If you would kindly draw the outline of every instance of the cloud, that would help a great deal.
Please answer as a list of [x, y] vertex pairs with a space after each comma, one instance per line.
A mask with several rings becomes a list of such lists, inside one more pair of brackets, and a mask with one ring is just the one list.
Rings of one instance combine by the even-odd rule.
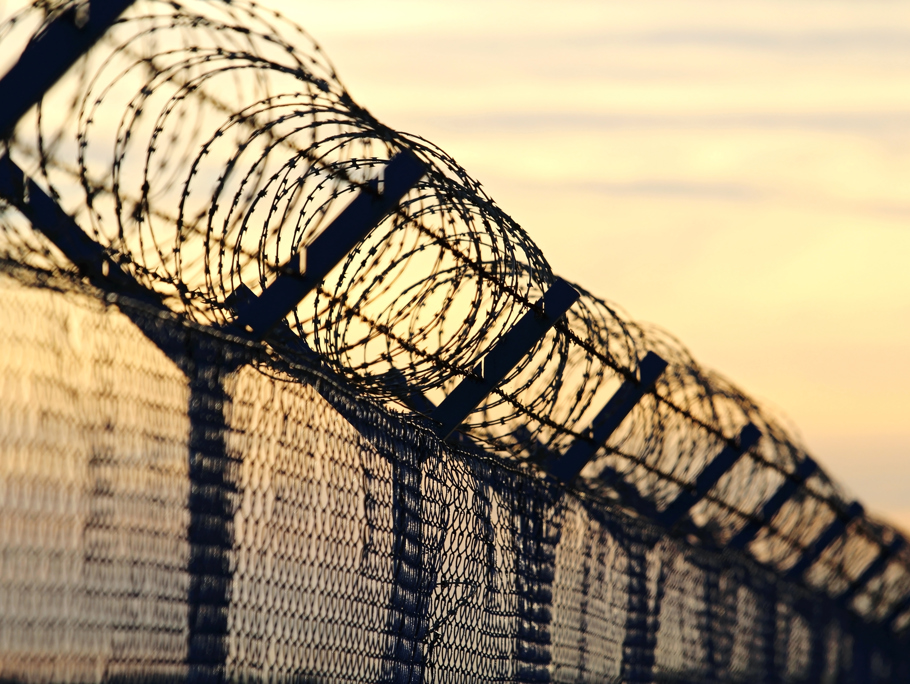
[[865, 52], [904, 52], [910, 49], [910, 33], [903, 31], [871, 30], [862, 31], [802, 32], [792, 32], [784, 30], [758, 31], [697, 29], [693, 30], [675, 30], [633, 33], [600, 33], [590, 35], [578, 34], [560, 36], [559, 42], [578, 48], [626, 46], [675, 47], [716, 47], [725, 50], [752, 50], [782, 52], [818, 52], [833, 51], [840, 52], [858, 50]]
[[754, 201], [762, 198], [765, 193], [759, 188], [746, 185], [717, 183], [695, 182], [673, 179], [647, 179], [627, 182], [583, 181], [574, 182], [570, 185], [575, 190], [597, 194], [617, 196], [638, 196], [700, 198], [732, 201]]
[[879, 136], [889, 131], [901, 132], [910, 129], [910, 111], [880, 112], [753, 113], [713, 114], [655, 114], [651, 113], [629, 114], [571, 111], [498, 111], [500, 112], [468, 113], [455, 115], [427, 114], [422, 117], [430, 124], [456, 130], [488, 132], [508, 130], [527, 133], [537, 130], [556, 130], [560, 129], [600, 131], [611, 130], [667, 130], [671, 131], [702, 130], [793, 130], [863, 134], [873, 136]]

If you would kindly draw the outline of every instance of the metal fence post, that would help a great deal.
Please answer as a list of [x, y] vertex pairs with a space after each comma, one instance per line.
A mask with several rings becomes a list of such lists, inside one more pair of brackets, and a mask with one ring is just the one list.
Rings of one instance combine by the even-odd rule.
[[395, 155], [383, 168], [383, 188], [380, 193], [378, 181], [370, 181], [368, 190], [361, 191], [331, 224], [317, 236], [305, 251], [298, 252], [282, 270], [281, 274], [257, 297], [246, 296], [237, 300], [235, 308], [237, 317], [231, 324], [259, 340], [292, 311], [296, 305], [326, 277], [333, 268], [393, 210], [397, 207], [404, 196], [426, 172], [424, 164], [408, 149]]

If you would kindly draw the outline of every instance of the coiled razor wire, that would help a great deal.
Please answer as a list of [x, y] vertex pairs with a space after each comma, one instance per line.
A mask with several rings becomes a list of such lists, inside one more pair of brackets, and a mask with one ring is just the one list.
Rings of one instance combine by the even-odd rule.
[[[357, 192], [368, 192], [386, 162], [400, 150], [410, 150], [426, 165], [427, 173], [402, 201], [292, 313], [288, 322], [328, 368], [379, 400], [395, 402], [416, 391], [438, 404], [555, 280], [549, 264], [532, 240], [453, 159], [427, 140], [385, 127], [352, 99], [314, 39], [279, 14], [243, 0], [215, 2], [138, 1], [23, 121], [8, 142], [9, 152], [122, 267], [192, 322], [221, 327], [234, 320], [229, 298], [243, 285], [259, 293], [325, 229]], [[614, 306], [579, 287], [582, 297], [469, 419], [463, 430], [484, 449], [530, 463], [549, 453], [563, 453], [575, 439], [586, 439], [591, 418], [624, 380], [637, 377], [639, 359], [652, 350], [670, 363], [667, 370], [586, 469], [576, 486], [623, 503], [622, 486], [664, 508], [749, 421], [760, 429], [763, 437], [692, 511], [693, 521], [721, 546], [752, 521], [763, 525], [749, 549], [759, 560], [783, 572], [796, 564], [823, 528], [846, 513], [849, 501], [821, 470], [816, 470], [770, 522], [757, 512], [809, 455], [785, 424], [721, 376], [700, 366], [676, 339], [662, 331], [637, 324]], [[807, 581], [834, 594], [844, 593], [897, 536], [895, 530], [862, 515], [812, 568]], [[883, 619], [910, 594], [910, 557], [905, 547], [852, 603], [860, 614]], [[72, 269], [52, 244], [41, 239], [14, 211], [2, 217], [2, 256], [53, 270]], [[5, 22], [0, 30], [5, 59], [41, 35], [48, 23], [73, 3], [37, 2]], [[622, 475], [622, 485], [598, 476], [607, 466]], [[292, 360], [297, 351], [272, 339], [273, 345]]]

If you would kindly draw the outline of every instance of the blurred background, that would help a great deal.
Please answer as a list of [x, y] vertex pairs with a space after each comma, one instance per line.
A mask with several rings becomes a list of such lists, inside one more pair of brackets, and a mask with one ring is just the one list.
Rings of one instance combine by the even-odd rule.
[[897, 2], [636, 0], [632, 2], [462, 0], [458, 2], [282, 0], [277, 6], [320, 41], [354, 98], [387, 125], [425, 136], [457, 158], [542, 248], [555, 272], [622, 306], [636, 319], [657, 323], [679, 337], [702, 363], [720, 371], [752, 395], [785, 413], [822, 465], [873, 512], [910, 531], [910, 4]]

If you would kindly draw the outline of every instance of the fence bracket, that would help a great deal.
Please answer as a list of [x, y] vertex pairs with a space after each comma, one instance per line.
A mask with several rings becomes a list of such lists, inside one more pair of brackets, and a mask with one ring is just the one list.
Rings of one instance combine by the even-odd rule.
[[785, 577], [790, 580], [794, 580], [800, 577], [845, 530], [852, 521], [863, 514], [863, 506], [857, 502], [853, 502], [848, 508], [843, 515], [838, 515], [807, 549], [803, 555], [790, 569], [785, 572]]
[[0, 195], [8, 200], [27, 220], [59, 249], [94, 286], [105, 288], [113, 288], [140, 300], [160, 306], [160, 299], [155, 296], [152, 291], [144, 287], [114, 261], [103, 247], [86, 234], [73, 218], [64, 212], [57, 202], [33, 181], [5, 154], [0, 154]]
[[410, 150], [403, 150], [390, 159], [384, 168], [382, 193], [376, 180], [370, 183], [371, 191], [361, 191], [331, 224], [316, 237], [303, 253], [295, 254], [274, 281], [257, 297], [237, 302], [236, 317], [231, 325], [260, 340], [293, 310], [295, 306], [325, 278], [332, 269], [396, 207], [404, 196], [427, 171], [424, 165]]
[[604, 444], [641, 399], [644, 394], [650, 390], [667, 367], [667, 362], [650, 350], [639, 363], [639, 380], [627, 379], [592, 421], [589, 438], [576, 438], [566, 453], [549, 461], [546, 469], [555, 477], [567, 483], [571, 482]]
[[513, 327], [508, 330], [475, 368], [473, 375], [465, 378], [442, 402], [429, 416], [438, 423], [437, 434], [444, 439], [448, 438], [452, 433], [483, 400], [534, 347], [577, 300], [581, 295], [563, 279], [557, 279], [536, 304], [544, 309], [542, 315], [533, 310], [526, 312]]
[[906, 544], [904, 537], [897, 535], [888, 546], [880, 548], [879, 553], [874, 560], [870, 563], [859, 577], [855, 580], [840, 594], [839, 598], [846, 603], [853, 599], [857, 593], [871, 581], [874, 577], [882, 572], [888, 563]]
[[27, 45], [18, 60], [0, 80], [0, 102], [4, 103], [0, 110], [0, 138], [7, 139], [18, 122], [66, 72], [81, 56], [87, 52], [129, 6], [133, 4], [133, 0], [106, 0], [91, 3], [89, 12], [82, 14], [79, 7], [72, 7], [63, 12], [45, 28], [38, 38]]
[[814, 474], [818, 468], [817, 462], [807, 456], [804, 460], [799, 463], [793, 474], [789, 476], [774, 494], [765, 503], [756, 519], [750, 519], [746, 524], [733, 538], [727, 546], [734, 549], [741, 549], [748, 545], [757, 535], [764, 525], [768, 524], [776, 514], [806, 480]]
[[707, 464], [696, 479], [693, 489], [682, 490], [674, 500], [659, 514], [659, 520], [665, 527], [670, 528], [677, 524], [716, 484], [720, 479], [738, 460], [741, 456], [757, 443], [761, 436], [761, 431], [754, 425], [750, 423], [741, 429], [736, 445], [728, 444], [711, 462]]

